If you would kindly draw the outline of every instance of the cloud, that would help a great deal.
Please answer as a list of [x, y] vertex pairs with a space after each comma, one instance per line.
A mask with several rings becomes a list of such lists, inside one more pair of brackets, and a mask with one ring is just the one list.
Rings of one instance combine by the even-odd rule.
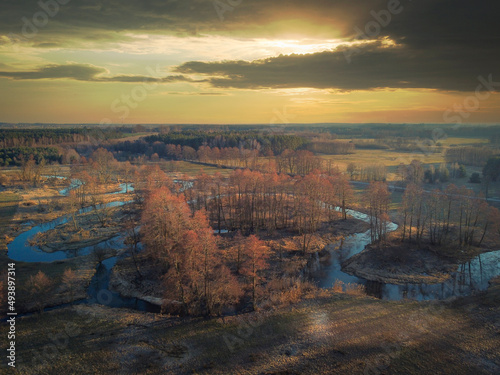
[[69, 79], [81, 81], [98, 82], [113, 82], [134, 83], [143, 82], [160, 83], [183, 82], [203, 82], [206, 80], [194, 80], [188, 77], [181, 75], [174, 75], [162, 77], [155, 77], [140, 75], [126, 75], [102, 76], [109, 71], [104, 68], [89, 64], [75, 64], [55, 64], [47, 65], [31, 71], [0, 71], [0, 77], [8, 78], [16, 80], [29, 80], [52, 79]]
[[[373, 20], [373, 14], [387, 9], [389, 0], [282, 0], [259, 0], [243, 1], [233, 7], [225, 0], [220, 1], [228, 6], [222, 15], [218, 12], [212, 0], [70, 0], [66, 5], [58, 5], [57, 13], [53, 7], [46, 23], [41, 18], [37, 20], [36, 13], [45, 12], [36, 0], [2, 0], [0, 12], [0, 33], [22, 34], [23, 26], [29, 33], [34, 28], [38, 31], [33, 39], [65, 40], [69, 39], [90, 40], [115, 40], [127, 32], [158, 33], [182, 36], [212, 33], [250, 37], [274, 37], [286, 34], [295, 34], [326, 38], [355, 37], [355, 26], [363, 29], [368, 22]], [[450, 35], [456, 38], [455, 43], [464, 43], [489, 36], [498, 36], [496, 17], [500, 8], [498, 1], [490, 0], [475, 2], [468, 0], [399, 0], [403, 11], [391, 17], [391, 22], [381, 30], [381, 36], [389, 36], [393, 39], [404, 38], [410, 43], [430, 42], [437, 44], [450, 42]], [[56, 3], [56, 0], [41, 0], [41, 3]]]
[[96, 77], [93, 81], [100, 82], [119, 82], [130, 83], [143, 82], [160, 83], [183, 82], [194, 82], [196, 83], [201, 82], [205, 82], [208, 80], [195, 80], [190, 78], [183, 75], [174, 75], [163, 77], [156, 77], [137, 75], [116, 75], [118, 76], [104, 77]]
[[227, 96], [231, 95], [229, 93], [221, 92], [166, 92], [165, 95], [187, 96]]
[[[496, 18], [500, 11], [500, 2], [493, 0], [475, 2], [468, 0], [400, 0], [402, 12], [390, 15], [390, 20], [382, 25], [361, 53], [354, 55], [352, 64], [346, 64], [343, 52], [338, 50], [299, 56], [293, 55], [253, 61], [189, 62], [180, 66], [178, 73], [204, 73], [215, 87], [257, 88], [309, 87], [348, 90], [394, 87], [434, 88], [444, 90], [474, 90], [477, 75], [500, 75], [500, 50], [498, 46], [500, 31]], [[40, 48], [87, 48], [89, 44], [103, 50], [109, 49], [108, 43], [133, 40], [133, 34], [149, 35], [164, 34], [179, 36], [219, 35], [248, 38], [343, 38], [346, 42], [359, 39], [356, 29], [363, 30], [387, 9], [389, 0], [277, 0], [245, 0], [224, 13], [222, 22], [211, 0], [72, 0], [58, 9], [43, 26], [34, 25], [37, 30], [33, 37], [22, 39], [23, 28], [29, 31], [28, 23], [35, 23], [36, 14], [42, 11], [37, 0], [3, 0], [0, 6], [0, 45], [9, 43], [7, 36], [12, 32], [10, 39], [23, 41]], [[126, 76], [104, 77], [105, 72], [81, 64], [81, 68], [56, 66], [35, 71], [14, 73], [2, 72], [3, 76], [17, 79], [63, 78], [100, 81], [137, 82], [146, 77], [140, 76]], [[380, 41], [385, 39], [396, 42], [397, 47], [383, 48]], [[190, 80], [186, 77], [164, 77], [161, 82]]]
[[[474, 91], [478, 84], [478, 75], [486, 76], [499, 71], [497, 60], [486, 59], [482, 55], [461, 58], [447, 50], [440, 51], [432, 49], [426, 50], [404, 45], [388, 45], [382, 40], [354, 47], [341, 46], [332, 51], [300, 55], [295, 54], [251, 61], [231, 61], [209, 62], [193, 61], [182, 64], [174, 69], [177, 73], [205, 75], [213, 87], [222, 88], [255, 89], [272, 88], [308, 88], [346, 90], [367, 90], [385, 88], [419, 88], [458, 91]], [[351, 63], [346, 59], [346, 55], [351, 57]]]
[[33, 45], [33, 47], [38, 48], [59, 48], [63, 46], [57, 43], [45, 42], [41, 42], [43, 43], [37, 43]]
[[86, 81], [91, 81], [98, 75], [106, 72], [106, 69], [88, 64], [66, 64], [64, 65], [52, 64], [30, 71], [0, 71], [0, 77], [4, 77], [19, 80], [57, 79], [70, 79]]

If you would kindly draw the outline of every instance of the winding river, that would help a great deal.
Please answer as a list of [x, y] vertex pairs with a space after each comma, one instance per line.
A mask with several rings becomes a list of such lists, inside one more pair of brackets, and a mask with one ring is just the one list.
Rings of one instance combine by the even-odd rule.
[[[371, 242], [370, 231], [349, 236], [344, 240], [327, 246], [330, 256], [326, 262], [315, 262], [309, 271], [310, 278], [323, 288], [330, 288], [338, 279], [344, 283], [356, 283], [365, 285], [368, 293], [382, 299], [397, 300], [408, 298], [419, 300], [444, 299], [454, 296], [466, 296], [476, 291], [486, 289], [491, 278], [500, 275], [500, 250], [480, 255], [469, 263], [461, 265], [457, 271], [453, 273], [448, 281], [438, 284], [409, 284], [401, 285], [373, 282], [342, 272], [341, 267], [342, 263], [353, 255], [359, 253]], [[31, 262], [52, 262], [89, 254], [94, 250], [96, 246], [85, 247], [77, 250], [56, 251], [51, 253], [43, 252], [38, 247], [29, 245], [28, 240], [38, 233], [47, 231], [65, 223], [71, 218], [69, 214], [47, 223], [35, 226], [29, 230], [18, 235], [8, 246], [8, 254], [9, 258], [16, 261]], [[159, 312], [161, 307], [139, 299], [124, 297], [108, 289], [111, 271], [120, 256], [115, 256], [105, 260], [99, 264], [87, 290], [88, 298], [75, 303], [100, 304], [112, 307], [124, 307], [151, 312]], [[123, 249], [123, 240], [122, 236], [117, 236], [101, 243], [96, 247], [111, 249]], [[358, 211], [347, 210], [348, 215], [368, 223], [369, 216]], [[70, 190], [81, 185], [78, 180], [72, 180], [69, 187], [60, 191], [60, 195], [68, 195]], [[133, 191], [133, 186], [120, 183], [120, 190], [109, 194], [119, 194]], [[106, 204], [107, 207], [116, 207], [129, 203], [116, 201]], [[394, 231], [398, 226], [394, 223], [388, 223], [387, 231]], [[79, 210], [79, 214], [91, 211], [92, 207]], [[49, 309], [63, 307], [67, 305], [60, 305]]]
[[[337, 280], [345, 283], [355, 283], [365, 285], [367, 293], [376, 297], [387, 300], [400, 300], [405, 298], [419, 300], [441, 300], [456, 296], [466, 296], [478, 291], [487, 289], [491, 279], [500, 275], [500, 250], [482, 254], [468, 262], [459, 266], [457, 271], [452, 273], [446, 282], [434, 284], [410, 284], [393, 284], [371, 281], [343, 272], [341, 268], [345, 260], [362, 251], [371, 241], [370, 230], [347, 237], [345, 240], [326, 246], [330, 256], [327, 261], [321, 262], [317, 261], [312, 266], [309, 273], [312, 280], [316, 282], [321, 288], [331, 288]], [[356, 211], [348, 210], [348, 214], [362, 221], [369, 222], [369, 216]], [[389, 223], [387, 227], [388, 232], [396, 230], [398, 226], [394, 223]]]
[[[66, 250], [51, 252], [44, 252], [37, 247], [29, 245], [29, 240], [38, 233], [42, 233], [55, 228], [59, 225], [67, 223], [71, 219], [71, 215], [65, 215], [47, 223], [35, 226], [17, 236], [13, 241], [8, 244], [8, 257], [14, 261], [31, 262], [53, 262], [90, 254], [97, 249], [124, 249], [123, 237], [119, 235], [95, 245], [81, 248], [76, 250]], [[87, 289], [88, 298], [73, 302], [77, 304], [99, 304], [119, 308], [128, 308], [150, 312], [159, 312], [161, 307], [136, 298], [122, 297], [120, 294], [109, 289], [109, 282], [112, 269], [121, 255], [108, 258], [99, 263]], [[109, 195], [133, 192], [133, 185], [121, 183], [118, 191], [108, 193]], [[67, 196], [71, 190], [82, 184], [74, 178], [69, 187], [59, 191], [60, 195]], [[116, 207], [124, 205], [130, 202], [115, 201], [99, 207]], [[86, 207], [78, 211], [79, 214], [92, 211], [94, 207]], [[70, 305], [64, 304], [47, 308], [45, 310], [52, 310]], [[56, 178], [64, 179], [64, 177], [57, 176]]]

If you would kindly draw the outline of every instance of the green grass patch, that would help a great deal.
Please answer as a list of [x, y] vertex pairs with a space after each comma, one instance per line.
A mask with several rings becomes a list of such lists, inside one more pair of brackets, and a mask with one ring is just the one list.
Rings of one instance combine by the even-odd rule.
[[174, 161], [172, 162], [168, 162], [162, 163], [162, 168], [165, 172], [169, 172], [180, 173], [185, 174], [191, 177], [195, 177], [200, 174], [201, 171], [208, 175], [214, 175], [215, 173], [219, 173], [223, 175], [229, 175], [232, 171], [231, 169], [208, 166], [198, 164], [184, 161]]

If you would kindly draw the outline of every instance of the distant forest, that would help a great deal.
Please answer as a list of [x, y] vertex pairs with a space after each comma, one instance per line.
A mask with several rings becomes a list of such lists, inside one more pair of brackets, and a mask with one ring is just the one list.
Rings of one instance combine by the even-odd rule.
[[58, 149], [54, 147], [15, 147], [13, 148], [0, 148], [0, 166], [21, 165], [25, 161], [32, 157], [37, 164], [43, 159], [48, 162], [61, 162], [62, 158]]
[[[111, 151], [120, 160], [131, 160], [139, 155], [170, 160], [195, 160], [235, 166], [233, 160], [241, 159], [247, 167], [249, 159], [261, 156], [279, 156], [286, 152], [308, 151], [317, 154], [339, 155], [353, 153], [357, 149], [389, 150], [401, 152], [419, 152], [424, 148], [426, 152], [439, 153], [446, 151], [446, 162], [482, 166], [497, 153], [496, 148], [500, 141], [500, 126], [465, 125], [461, 126], [421, 124], [326, 124], [248, 125], [131, 125], [105, 127], [101, 126], [52, 126], [33, 128], [26, 126], [0, 124], [0, 166], [18, 165], [31, 154], [37, 163], [42, 158], [49, 162], [70, 162], [82, 156], [88, 156], [97, 147], [102, 146]], [[488, 138], [490, 144], [466, 145], [445, 149], [441, 143], [448, 137]], [[145, 137], [140, 139], [126, 138], [134, 133]]]
[[201, 130], [187, 130], [189, 131], [175, 132], [145, 137], [145, 141], [151, 144], [155, 142], [162, 142], [166, 144], [173, 144], [183, 146], [188, 146], [197, 149], [201, 146], [220, 147], [218, 148], [235, 147], [249, 149], [261, 149], [264, 153], [270, 150], [275, 154], [281, 154], [285, 149], [293, 150], [297, 150], [305, 147], [308, 142], [308, 140], [300, 136], [292, 135], [280, 135], [266, 134], [265, 132], [247, 131], [228, 131], [208, 132]]
[[10, 147], [14, 147], [31, 146], [29, 147], [40, 146], [55, 145], [63, 143], [69, 143], [88, 142], [92, 140], [105, 140], [122, 137], [122, 131], [115, 129], [111, 129], [85, 128], [74, 128], [68, 129], [62, 128], [52, 129], [54, 128], [46, 129], [42, 128], [34, 129], [0, 129], [0, 147], [5, 148]]

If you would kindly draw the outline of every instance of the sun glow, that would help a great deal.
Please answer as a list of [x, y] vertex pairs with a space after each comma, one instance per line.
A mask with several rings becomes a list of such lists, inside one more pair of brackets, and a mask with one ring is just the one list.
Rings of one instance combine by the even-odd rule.
[[320, 41], [312, 40], [264, 40], [259, 41], [264, 47], [277, 53], [284, 54], [307, 54], [320, 52], [332, 50], [342, 44], [345, 44], [345, 42], [338, 40], [324, 40]]
[[325, 51], [329, 51], [346, 42], [339, 39], [301, 39], [297, 38], [289, 39], [243, 38], [236, 39], [223, 36], [212, 36], [206, 35], [199, 37], [176, 38], [172, 36], [157, 36], [130, 34], [128, 42], [119, 43], [115, 45], [115, 52], [133, 54], [153, 54], [164, 55], [174, 60], [181, 56], [185, 59], [201, 59], [215, 61], [226, 59], [237, 59], [252, 60], [277, 56], [281, 54], [287, 55], [292, 54], [307, 54]]

